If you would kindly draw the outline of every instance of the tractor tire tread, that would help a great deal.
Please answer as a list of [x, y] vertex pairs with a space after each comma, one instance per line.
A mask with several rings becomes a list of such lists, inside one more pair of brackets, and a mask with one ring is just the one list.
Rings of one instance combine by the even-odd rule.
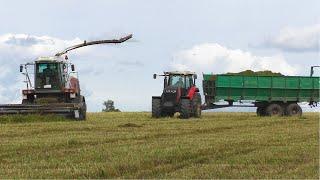
[[190, 113], [191, 103], [190, 99], [181, 99], [181, 103], [180, 118], [183, 119], [188, 119], [190, 117]]
[[154, 99], [153, 97], [152, 102], [152, 117], [155, 118], [160, 118], [162, 114], [161, 109], [161, 99]]

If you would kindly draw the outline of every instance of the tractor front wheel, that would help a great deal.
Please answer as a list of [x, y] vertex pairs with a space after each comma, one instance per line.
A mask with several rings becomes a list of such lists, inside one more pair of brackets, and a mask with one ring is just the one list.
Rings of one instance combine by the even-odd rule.
[[188, 99], [181, 99], [181, 107], [180, 114], [180, 118], [184, 119], [188, 119], [190, 116], [191, 101]]
[[161, 99], [159, 99], [153, 98], [152, 101], [152, 117], [155, 118], [160, 118], [161, 116], [161, 112], [162, 114], [161, 109]]

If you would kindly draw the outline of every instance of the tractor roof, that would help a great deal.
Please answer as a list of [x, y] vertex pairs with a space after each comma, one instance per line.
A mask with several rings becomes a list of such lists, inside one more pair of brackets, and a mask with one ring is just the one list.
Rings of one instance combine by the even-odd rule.
[[53, 56], [49, 57], [40, 57], [36, 59], [36, 62], [64, 62], [64, 59], [62, 57], [58, 56]]
[[181, 75], [192, 75], [197, 74], [195, 72], [187, 71], [173, 71], [169, 72], [164, 72], [164, 74], [168, 75], [172, 74]]

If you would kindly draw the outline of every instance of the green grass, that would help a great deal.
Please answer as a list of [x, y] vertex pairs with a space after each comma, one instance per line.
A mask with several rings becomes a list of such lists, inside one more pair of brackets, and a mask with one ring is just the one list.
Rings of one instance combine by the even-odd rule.
[[51, 115], [42, 116], [40, 115], [7, 115], [5, 116], [0, 116], [0, 124], [13, 123], [24, 123], [31, 122], [29, 123], [40, 122], [48, 122], [65, 121], [71, 121], [71, 119], [68, 119], [61, 116]]
[[86, 122], [57, 119], [52, 121], [45, 117], [29, 117], [37, 122], [8, 120], [0, 119], [0, 178], [315, 178], [319, 178], [319, 113], [305, 113], [301, 118], [293, 117], [267, 117], [261, 118], [252, 113], [205, 113], [201, 119], [182, 120], [175, 118], [151, 119], [149, 113], [90, 113]]

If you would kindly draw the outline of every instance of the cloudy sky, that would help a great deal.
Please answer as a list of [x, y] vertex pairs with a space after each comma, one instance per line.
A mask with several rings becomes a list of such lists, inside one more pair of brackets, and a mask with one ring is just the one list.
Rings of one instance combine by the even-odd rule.
[[86, 48], [69, 53], [69, 58], [76, 66], [80, 74], [80, 79], [83, 92], [87, 97], [89, 111], [101, 111], [103, 100], [112, 99], [118, 108], [127, 111], [146, 111], [150, 110], [152, 95], [160, 95], [162, 88], [162, 79], [152, 80], [152, 74], [168, 70], [183, 69], [195, 71], [199, 73], [216, 73], [235, 72], [248, 69], [259, 70], [264, 70], [268, 69], [288, 75], [309, 75], [309, 66], [319, 64], [320, 10], [320, 0], [312, 0], [297, 1], [291, 0], [267, 0], [263, 1], [251, 0], [163, 0], [159, 1], [141, 0], [92, 0], [88, 1], [76, 0], [30, 0], [26, 1], [8, 0], [0, 0], [0, 63], [0, 103], [12, 103], [19, 102], [21, 98], [20, 91], [23, 87], [22, 76], [19, 72], [19, 64], [32, 61], [38, 56], [48, 56], [70, 45], [87, 40], [93, 40], [118, 37], [130, 33], [134, 33], [134, 39], [129, 42], [119, 45], [105, 45]]

